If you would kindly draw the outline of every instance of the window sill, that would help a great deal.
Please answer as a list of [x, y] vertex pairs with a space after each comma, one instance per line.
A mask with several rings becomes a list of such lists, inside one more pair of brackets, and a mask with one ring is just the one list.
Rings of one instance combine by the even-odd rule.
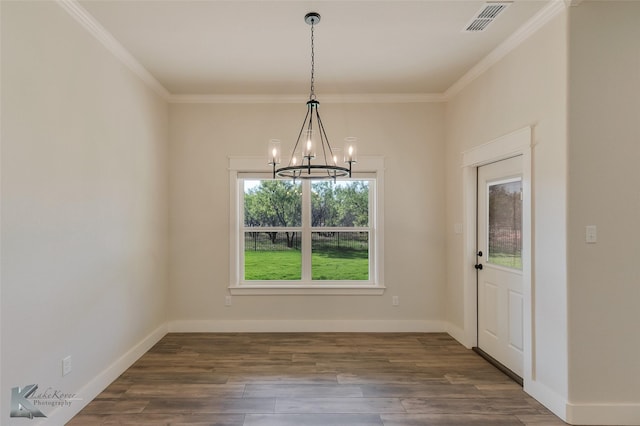
[[239, 286], [228, 286], [231, 295], [382, 295], [385, 290], [385, 286], [367, 285], [268, 285], [243, 285]]

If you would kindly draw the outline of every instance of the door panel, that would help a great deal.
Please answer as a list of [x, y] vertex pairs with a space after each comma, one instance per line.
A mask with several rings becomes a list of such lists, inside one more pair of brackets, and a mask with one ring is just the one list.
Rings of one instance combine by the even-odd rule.
[[478, 269], [478, 347], [502, 364], [521, 377], [523, 369], [523, 315], [522, 260], [522, 157], [520, 156], [478, 167], [478, 247], [478, 264], [482, 264], [482, 269]]
[[519, 351], [523, 351], [523, 299], [522, 294], [511, 291], [509, 291], [509, 344]]
[[493, 284], [486, 281], [482, 283], [483, 291], [481, 300], [484, 300], [485, 311], [484, 322], [484, 328], [485, 332], [495, 338], [497, 338], [498, 332], [498, 317], [497, 313], [499, 304], [498, 299], [498, 288]]

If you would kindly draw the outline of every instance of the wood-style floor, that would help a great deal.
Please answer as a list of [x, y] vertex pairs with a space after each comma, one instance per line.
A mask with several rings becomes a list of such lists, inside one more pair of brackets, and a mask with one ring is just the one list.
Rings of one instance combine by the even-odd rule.
[[515, 425], [565, 425], [561, 421], [498, 370], [445, 334], [397, 333], [275, 333], [245, 334], [173, 333], [166, 336], [67, 424], [78, 426], [105, 425], [137, 425], [316, 426]]

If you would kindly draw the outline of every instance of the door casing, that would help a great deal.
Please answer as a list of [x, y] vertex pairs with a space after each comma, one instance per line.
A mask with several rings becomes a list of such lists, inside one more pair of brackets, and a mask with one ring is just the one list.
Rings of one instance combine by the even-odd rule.
[[474, 266], [476, 262], [476, 217], [477, 189], [476, 172], [478, 167], [490, 163], [522, 154], [523, 220], [522, 224], [523, 288], [523, 377], [525, 392], [528, 382], [535, 381], [535, 344], [535, 334], [533, 312], [533, 292], [531, 276], [532, 266], [532, 165], [531, 160], [532, 128], [528, 126], [463, 152], [462, 170], [463, 176], [463, 272], [464, 318], [463, 343], [469, 348], [477, 346], [477, 275]]

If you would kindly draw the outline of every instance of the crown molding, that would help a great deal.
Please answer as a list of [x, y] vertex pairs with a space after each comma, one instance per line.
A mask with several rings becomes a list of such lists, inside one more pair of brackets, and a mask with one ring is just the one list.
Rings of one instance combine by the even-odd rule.
[[553, 18], [558, 14], [566, 9], [568, 4], [563, 0], [550, 0], [545, 7], [491, 52], [480, 61], [444, 92], [443, 96], [446, 100], [450, 100], [464, 88], [480, 76], [540, 29]]
[[131, 53], [114, 38], [112, 34], [105, 29], [94, 17], [75, 0], [57, 0], [55, 1], [104, 46], [109, 51], [146, 84], [165, 100], [170, 99], [170, 94], [168, 90], [157, 81], [154, 76], [145, 69]]
[[[303, 103], [309, 99], [308, 95], [218, 95], [214, 94], [210, 95], [185, 95], [178, 94], [169, 96], [168, 101], [172, 103], [231, 104], [255, 104], [268, 103], [272, 104]], [[447, 101], [443, 94], [418, 93], [416, 94], [332, 94], [322, 95], [321, 103], [406, 103], [434, 103]]]

